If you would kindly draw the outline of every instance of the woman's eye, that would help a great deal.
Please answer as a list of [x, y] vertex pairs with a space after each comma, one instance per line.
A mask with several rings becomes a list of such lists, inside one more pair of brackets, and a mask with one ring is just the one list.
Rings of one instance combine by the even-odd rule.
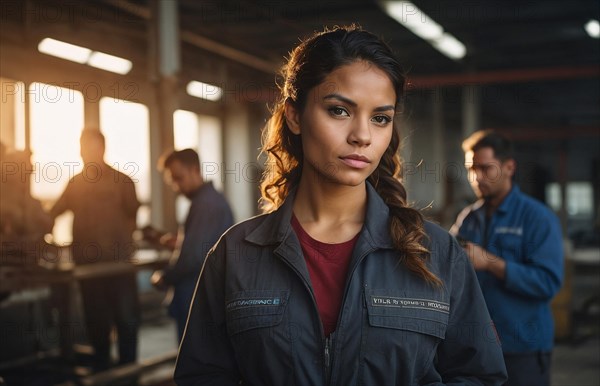
[[391, 122], [393, 120], [389, 117], [384, 115], [380, 115], [372, 118], [373, 121], [379, 124], [384, 125], [385, 125]]
[[343, 108], [339, 107], [331, 107], [329, 110], [330, 113], [335, 116], [349, 116], [348, 112]]

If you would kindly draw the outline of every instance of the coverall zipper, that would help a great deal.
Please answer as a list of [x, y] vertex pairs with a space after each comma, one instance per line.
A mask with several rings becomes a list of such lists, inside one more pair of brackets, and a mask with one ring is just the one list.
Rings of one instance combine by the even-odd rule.
[[326, 381], [326, 385], [328, 385], [331, 378], [330, 377], [330, 359], [331, 361], [330, 354], [330, 339], [328, 336], [326, 339], [325, 337], [324, 357], [325, 371]]
[[319, 323], [319, 329], [321, 337], [321, 341], [324, 347], [323, 355], [324, 375], [324, 385], [329, 385], [330, 375], [330, 355], [329, 338], [326, 338], [324, 332], [323, 324], [321, 320], [313, 290], [309, 282], [305, 278], [293, 265], [288, 263], [286, 259], [282, 259], [301, 279], [305, 287], [311, 296], [312, 301]]
[[[312, 288], [310, 284], [302, 274], [291, 264], [284, 258], [283, 260], [301, 279], [305, 287], [311, 296], [314, 309], [319, 321], [319, 328], [321, 335], [321, 340], [323, 343], [323, 351], [324, 379], [324, 385], [329, 385], [332, 377], [332, 357], [332, 350], [336, 347], [332, 347], [330, 337], [325, 337], [323, 325], [320, 316], [315, 296]], [[353, 265], [351, 274], [348, 276], [349, 280], [347, 281], [342, 300], [340, 314], [338, 317], [338, 327], [343, 313], [344, 306], [347, 296], [350, 281], [357, 267], [367, 255], [375, 250], [377, 248], [370, 248], [360, 256], [356, 264]], [[335, 346], [335, 341], [332, 345]]]
[[[373, 252], [377, 248], [371, 248], [366, 251], [359, 257], [357, 262], [353, 265], [352, 270], [349, 276], [345, 287], [341, 305], [340, 312], [337, 323], [336, 330], [339, 328], [342, 318], [344, 309], [344, 305], [347, 297], [349, 286], [355, 271], [362, 261], [369, 253]], [[328, 337], [326, 340], [325, 349], [326, 357], [329, 361], [330, 356], [329, 351], [335, 348], [335, 340], [333, 343], [333, 347], [329, 347], [330, 342]], [[327, 373], [328, 375], [326, 384], [329, 385], [331, 378], [332, 374], [332, 369], [329, 368]], [[329, 363], [329, 367], [331, 367]]]

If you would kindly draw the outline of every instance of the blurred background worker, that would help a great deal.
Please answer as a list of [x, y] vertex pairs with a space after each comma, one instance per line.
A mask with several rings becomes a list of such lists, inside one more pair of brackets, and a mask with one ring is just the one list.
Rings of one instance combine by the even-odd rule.
[[45, 234], [52, 232], [53, 219], [43, 209], [40, 201], [32, 197], [30, 190], [30, 176], [33, 171], [33, 166], [31, 162], [31, 154], [28, 150], [22, 151], [10, 150], [6, 149], [5, 145], [0, 143], [0, 161], [2, 165], [2, 174], [0, 184], [2, 199], [0, 203], [0, 233], [2, 237], [3, 247], [14, 249], [34, 250], [34, 248], [29, 248], [24, 244], [41, 242]]
[[94, 350], [93, 367], [96, 371], [110, 367], [110, 338], [112, 327], [116, 325], [118, 341], [119, 364], [134, 362], [137, 356], [137, 338], [139, 322], [139, 310], [137, 286], [134, 268], [130, 263], [130, 259], [135, 249], [132, 239], [139, 202], [136, 197], [135, 186], [131, 178], [107, 165], [104, 160], [105, 140], [101, 132], [93, 129], [83, 129], [80, 139], [81, 154], [84, 164], [83, 171], [71, 179], [62, 195], [51, 210], [53, 218], [68, 210], [73, 211], [73, 242], [71, 246], [71, 252], [76, 265], [93, 264], [113, 264], [110, 273], [94, 275], [79, 282], [82, 297], [87, 333]]
[[162, 271], [156, 271], [151, 278], [152, 284], [159, 288], [173, 287], [173, 293], [169, 308], [169, 314], [176, 320], [179, 340], [182, 338], [194, 289], [206, 255], [219, 238], [233, 223], [233, 215], [230, 207], [224, 196], [214, 188], [212, 182], [204, 182], [200, 170], [200, 162], [198, 153], [190, 148], [179, 151], [173, 151], [164, 155], [159, 162], [158, 169], [164, 173], [165, 178], [174, 190], [188, 198], [191, 202], [188, 214], [182, 229], [175, 240], [164, 236], [162, 240], [165, 245], [173, 245], [175, 249], [168, 267]]
[[554, 329], [550, 301], [560, 288], [563, 276], [563, 257], [562, 234], [558, 219], [546, 206], [521, 192], [513, 182], [516, 166], [511, 141], [497, 133], [489, 130], [476, 132], [463, 142], [465, 161], [472, 187], [480, 200], [463, 210], [451, 230], [463, 242], [464, 247], [476, 270], [489, 311], [499, 334], [503, 349], [509, 378], [508, 386], [550, 385], [551, 352], [553, 347]]
[[[2, 198], [0, 202], [0, 237], [1, 245], [0, 266], [32, 267], [41, 260], [56, 258], [51, 255], [44, 240], [44, 236], [52, 231], [53, 221], [49, 214], [43, 209], [40, 201], [32, 197], [30, 191], [30, 177], [33, 170], [33, 166], [30, 161], [31, 153], [27, 151], [8, 150], [5, 145], [0, 142], [0, 161], [1, 169], [0, 190]], [[0, 302], [10, 295], [10, 291], [0, 289]]]

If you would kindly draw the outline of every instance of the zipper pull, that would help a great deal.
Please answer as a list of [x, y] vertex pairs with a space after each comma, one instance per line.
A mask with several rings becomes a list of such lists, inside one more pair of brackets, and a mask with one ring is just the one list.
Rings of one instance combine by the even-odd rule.
[[330, 360], [330, 339], [328, 336], [325, 340], [324, 356], [325, 366], [327, 370], [327, 372], [329, 372]]

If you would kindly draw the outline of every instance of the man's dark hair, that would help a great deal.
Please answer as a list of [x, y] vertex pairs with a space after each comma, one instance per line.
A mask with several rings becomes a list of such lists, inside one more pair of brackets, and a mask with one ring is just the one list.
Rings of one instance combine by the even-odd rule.
[[159, 171], [162, 171], [170, 166], [174, 161], [178, 161], [182, 164], [189, 167], [200, 167], [200, 162], [198, 153], [194, 149], [189, 148], [178, 151], [170, 151], [161, 156], [158, 162], [158, 167]]
[[494, 157], [503, 162], [509, 159], [514, 159], [514, 148], [513, 143], [509, 139], [493, 130], [483, 130], [477, 131], [463, 141], [462, 146], [464, 152], [473, 151], [473, 152], [486, 147], [492, 148], [494, 152]]

